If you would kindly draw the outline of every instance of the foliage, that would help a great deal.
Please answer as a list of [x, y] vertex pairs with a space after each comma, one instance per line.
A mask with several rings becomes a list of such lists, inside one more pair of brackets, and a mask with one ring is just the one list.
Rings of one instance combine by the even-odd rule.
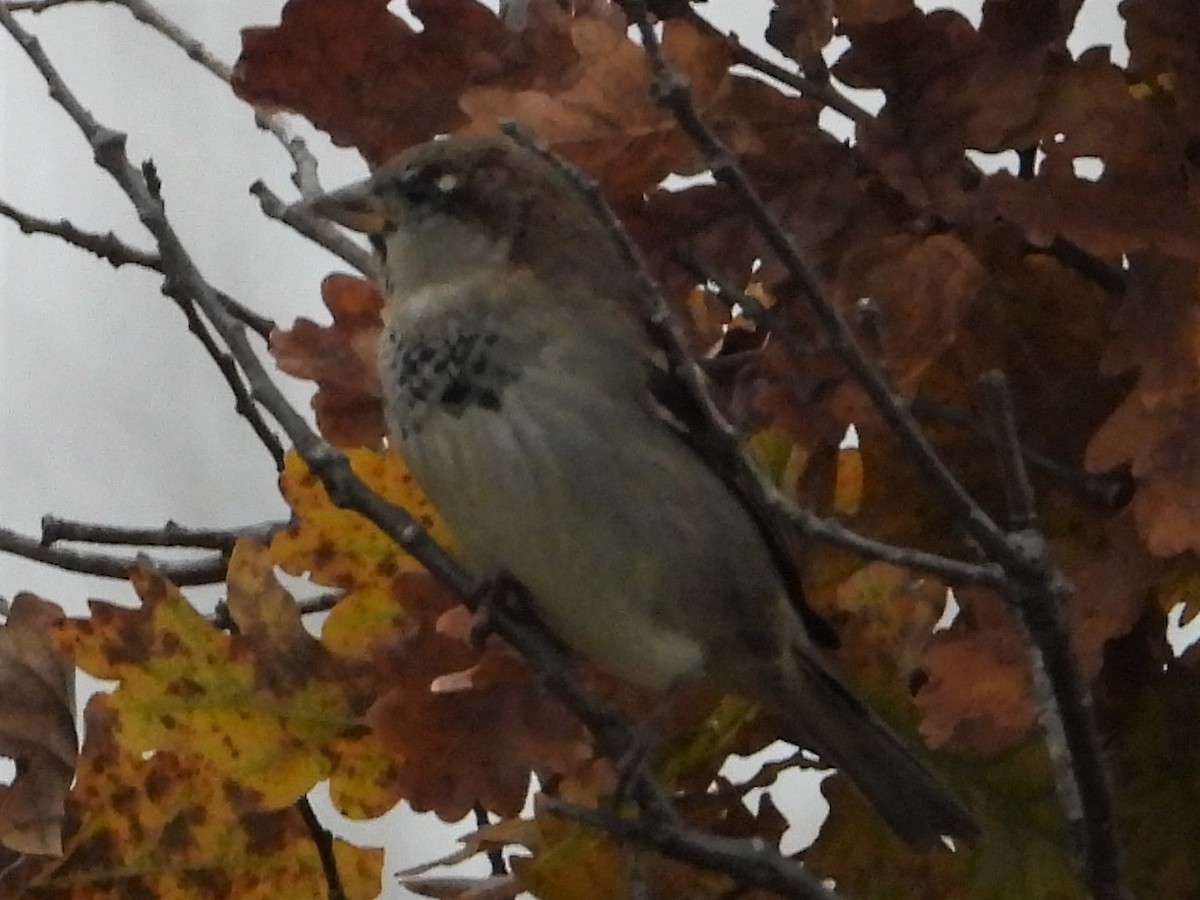
[[[1115, 65], [1106, 47], [1073, 56], [1065, 49], [1079, 3], [986, 0], [979, 28], [954, 11], [919, 12], [908, 0], [777, 0], [767, 39], [803, 66], [808, 94], [745, 72], [746, 53], [683, 3], [662, 4], [664, 52], [689, 82], [695, 104], [816, 270], [858, 339], [921, 418], [939, 456], [988, 511], [1003, 521], [1009, 489], [977, 381], [988, 370], [1006, 372], [1034, 478], [1041, 529], [1074, 591], [1064, 609], [1078, 668], [1097, 701], [1129, 883], [1143, 896], [1186, 899], [1200, 892], [1198, 653], [1174, 657], [1164, 639], [1171, 616], [1196, 616], [1200, 542], [1200, 231], [1195, 184], [1200, 144], [1200, 34], [1191, 0], [1122, 0], [1129, 65]], [[333, 504], [299, 457], [290, 453], [280, 486], [295, 518], [268, 546], [242, 541], [229, 559], [227, 630], [199, 617], [176, 587], [149, 569], [132, 573], [142, 606], [129, 610], [94, 601], [90, 616], [42, 626], [40, 659], [62, 659], [118, 686], [88, 703], [86, 742], [62, 813], [63, 776], [14, 799], [47, 766], [73, 766], [61, 729], [7, 738], [31, 674], [1, 667], [0, 736], [27, 764], [0, 808], [0, 843], [27, 856], [2, 882], [37, 897], [324, 895], [319, 863], [292, 803], [324, 779], [344, 814], [367, 819], [403, 802], [452, 822], [479, 807], [501, 819], [468, 838], [461, 856], [514, 847], [511, 872], [477, 884], [411, 873], [410, 883], [437, 896], [625, 897], [640, 882], [650, 896], [724, 897], [731, 879], [641, 850], [535, 807], [521, 818], [530, 776], [576, 803], [606, 804], [621, 778], [515, 653], [494, 638], [476, 647], [465, 610], [380, 530]], [[702, 173], [709, 163], [651, 91], [652, 71], [616, 3], [583, 0], [569, 13], [550, 0], [529, 3], [525, 28], [514, 29], [473, 0], [409, 0], [419, 31], [375, 0], [288, 0], [279, 26], [247, 29], [232, 83], [239, 97], [259, 107], [296, 111], [373, 165], [438, 133], [490, 131], [510, 117], [595, 178], [638, 242], [697, 351], [711, 360], [716, 393], [779, 484], [800, 501], [875, 539], [968, 560], [975, 550], [855, 377], [737, 200], [717, 184], [662, 188], [664, 177]], [[1026, 633], [1007, 600], [985, 586], [956, 587], [957, 618], [941, 628], [947, 581], [812, 541], [803, 547], [809, 600], [840, 632], [836, 661], [895, 725], [924, 743], [984, 829], [978, 845], [920, 857], [899, 843], [836, 775], [823, 783], [833, 811], [804, 861], [849, 897], [1082, 898], [1041, 732]], [[314, 381], [318, 427], [374, 489], [418, 515], [444, 545], [449, 538], [396, 457], [386, 451], [373, 353], [381, 300], [367, 280], [332, 274], [321, 287], [331, 325], [300, 321], [270, 337], [279, 369]], [[745, 796], [772, 773], [735, 785], [719, 774], [727, 755], [768, 745], [771, 724], [714, 697], [692, 697], [672, 711], [676, 728], [655, 762], [692, 827], [777, 844], [788, 823], [767, 798], [751, 811]], [[808, 343], [803, 357], [696, 286], [695, 266], [784, 313]], [[342, 592], [316, 639], [274, 567]], [[843, 106], [856, 120], [853, 142], [826, 130], [828, 98], [839, 84], [882, 92], [878, 114]], [[345, 895], [371, 897], [379, 884], [379, 854], [336, 846]], [[659, 704], [584, 667], [588, 684], [636, 721]], [[37, 806], [45, 831], [33, 846], [14, 837], [12, 809]], [[826, 82], [817, 51], [836, 33], [849, 41]], [[853, 424], [859, 449], [838, 449]], [[16, 606], [0, 639], [21, 626]]]

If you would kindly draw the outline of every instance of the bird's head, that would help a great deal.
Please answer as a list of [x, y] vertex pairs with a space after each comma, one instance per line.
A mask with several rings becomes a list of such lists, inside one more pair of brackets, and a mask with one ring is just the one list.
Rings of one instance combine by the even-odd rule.
[[572, 280], [582, 269], [594, 268], [596, 275], [620, 269], [611, 240], [605, 235], [584, 197], [549, 161], [501, 136], [449, 137], [416, 146], [391, 159], [363, 181], [311, 201], [313, 211], [344, 226], [368, 235], [381, 263], [389, 293], [403, 292], [433, 281], [444, 282], [483, 268], [504, 265], [526, 267], [551, 280]]

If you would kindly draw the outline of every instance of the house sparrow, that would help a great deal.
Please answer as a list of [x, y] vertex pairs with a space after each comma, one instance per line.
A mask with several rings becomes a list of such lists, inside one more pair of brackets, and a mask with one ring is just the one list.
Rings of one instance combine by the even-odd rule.
[[377, 253], [387, 305], [379, 359], [389, 433], [411, 472], [457, 537], [468, 565], [481, 575], [507, 572], [526, 587], [543, 622], [563, 640], [604, 670], [658, 690], [697, 677], [760, 704], [790, 723], [795, 738], [844, 771], [897, 833], [915, 846], [929, 846], [943, 835], [968, 840], [978, 832], [971, 818], [908, 749], [830, 670], [792, 603], [778, 542], [729, 485], [688, 442], [684, 420], [672, 407], [669, 377], [638, 313], [635, 281], [584, 198], [549, 162], [502, 137], [454, 137], [414, 147], [378, 169], [368, 180], [314, 201], [316, 212], [368, 235]]

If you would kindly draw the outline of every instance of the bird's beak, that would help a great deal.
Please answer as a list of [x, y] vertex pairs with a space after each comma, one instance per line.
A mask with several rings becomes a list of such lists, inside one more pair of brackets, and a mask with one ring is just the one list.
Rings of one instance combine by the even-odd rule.
[[367, 234], [378, 234], [386, 228], [386, 217], [382, 201], [378, 195], [373, 179], [367, 179], [350, 186], [328, 193], [309, 201], [308, 205], [313, 212], [347, 228]]

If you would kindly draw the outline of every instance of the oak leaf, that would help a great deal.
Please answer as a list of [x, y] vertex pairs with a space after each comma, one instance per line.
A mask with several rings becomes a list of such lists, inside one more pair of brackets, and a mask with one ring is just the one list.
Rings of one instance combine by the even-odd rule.
[[64, 802], [75, 771], [77, 751], [74, 666], [53, 647], [52, 627], [64, 617], [60, 606], [25, 592], [15, 597], [0, 633], [0, 753], [16, 762], [16, 774], [10, 785], [0, 785], [0, 845], [19, 854], [61, 854]]
[[386, 432], [381, 403], [382, 392], [376, 362], [383, 300], [377, 288], [366, 280], [343, 274], [331, 274], [322, 281], [321, 296], [333, 319], [332, 325], [322, 326], [301, 317], [288, 329], [275, 329], [270, 336], [270, 350], [279, 368], [290, 375], [315, 381], [318, 387], [312, 401], [319, 431], [329, 442], [342, 447], [379, 445]]
[[[255, 792], [246, 790], [210, 761], [185, 752], [140, 753], [127, 749], [123, 725], [126, 715], [110, 695], [93, 695], [85, 711], [85, 739], [76, 781], [68, 801], [68, 824], [62, 860], [28, 860], [0, 875], [0, 894], [54, 900], [122, 900], [133, 897], [169, 897], [184, 900], [270, 900], [281, 896], [324, 897], [328, 884], [311, 834], [296, 808], [265, 810]], [[335, 839], [334, 852], [346, 897], [365, 900], [379, 896], [383, 851], [359, 848]]]
[[532, 674], [514, 654], [492, 645], [482, 653], [442, 626], [445, 616], [458, 608], [454, 599], [427, 574], [403, 573], [395, 577], [392, 589], [407, 615], [403, 629], [393, 639], [376, 643], [377, 662], [386, 690], [368, 712], [368, 720], [381, 741], [395, 755], [398, 788], [413, 809], [430, 810], [449, 822], [468, 814], [477, 803], [503, 816], [516, 816], [526, 800], [531, 772], [568, 772], [588, 759], [590, 752], [579, 723], [541, 689]]
[[388, 10], [387, 0], [288, 0], [278, 26], [243, 29], [241, 54], [234, 69], [232, 84], [239, 97], [260, 107], [300, 112], [342, 146], [355, 146], [374, 167], [406, 148], [463, 126], [468, 121], [457, 101], [470, 85], [494, 84], [516, 89], [535, 85], [548, 73], [571, 72], [576, 54], [560, 23], [565, 17], [551, 0], [537, 0], [532, 4], [535, 21], [548, 21], [549, 26], [514, 31], [506, 27], [494, 12], [474, 0], [412, 0], [408, 7], [424, 26], [419, 32]]
[[[130, 576], [143, 604], [132, 610], [93, 599], [90, 619], [68, 619], [59, 626], [55, 641], [80, 667], [94, 676], [120, 682], [109, 702], [120, 719], [119, 740], [129, 754], [165, 751], [201, 756], [246, 792], [257, 796], [261, 808], [280, 808], [295, 801], [332, 772], [325, 746], [332, 740], [360, 726], [366, 704], [360, 671], [331, 655], [299, 630], [294, 601], [275, 583], [262, 549], [240, 543], [231, 564], [231, 613], [249, 628], [248, 636], [223, 634], [203, 618], [173, 585], [151, 570], [136, 567]], [[283, 637], [286, 654], [272, 644]], [[255, 606], [265, 596], [266, 610]]]

